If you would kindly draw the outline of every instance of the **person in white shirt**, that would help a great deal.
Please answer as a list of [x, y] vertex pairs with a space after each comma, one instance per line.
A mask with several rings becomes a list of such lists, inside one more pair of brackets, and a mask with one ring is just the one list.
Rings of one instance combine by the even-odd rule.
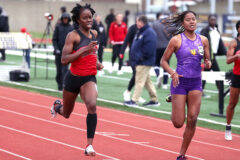
[[[209, 44], [209, 50], [212, 62], [212, 66], [210, 69], [206, 69], [203, 71], [209, 71], [211, 70], [216, 71], [220, 71], [220, 69], [216, 59], [216, 56], [221, 55], [226, 55], [226, 49], [222, 40], [221, 35], [218, 29], [217, 24], [217, 16], [212, 14], [208, 16], [208, 26], [207, 26], [201, 30], [200, 34], [203, 35], [208, 38]], [[202, 81], [202, 89], [204, 89], [206, 82], [207, 81]], [[203, 91], [203, 97], [209, 98], [208, 97], [210, 96], [205, 95]], [[218, 83], [216, 83], [217, 87], [218, 89]]]

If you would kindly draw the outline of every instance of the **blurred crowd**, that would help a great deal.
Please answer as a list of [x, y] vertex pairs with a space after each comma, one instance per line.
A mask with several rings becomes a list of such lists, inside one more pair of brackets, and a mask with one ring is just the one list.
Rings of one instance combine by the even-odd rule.
[[[107, 69], [108, 73], [113, 73], [115, 61], [118, 60], [118, 66], [117, 75], [123, 75], [122, 65], [127, 65], [131, 67], [132, 71], [132, 77], [127, 88], [123, 94], [125, 102], [126, 101], [130, 100], [130, 94], [132, 89], [135, 84], [136, 75], [138, 75], [135, 66], [145, 64], [143, 65], [154, 67], [157, 79], [157, 87], [159, 88], [168, 89], [168, 74], [165, 70], [161, 76], [160, 73], [160, 61], [171, 37], [163, 22], [166, 16], [159, 12], [156, 15], [156, 20], [150, 23], [149, 22], [146, 16], [146, 22], [141, 26], [137, 25], [137, 17], [135, 23], [129, 26], [129, 19], [130, 11], [126, 10], [125, 13], [115, 13], [114, 9], [110, 9], [108, 14], [104, 18], [97, 14], [94, 16], [92, 28], [98, 32], [98, 58], [101, 63], [103, 62], [104, 49], [107, 47], [112, 49], [111, 67]], [[71, 22], [71, 16], [68, 12], [66, 7], [64, 6], [60, 8], [61, 15], [58, 19], [57, 23], [54, 28], [53, 38], [52, 39], [54, 50], [56, 68], [57, 72], [56, 79], [58, 86], [58, 90], [62, 90], [63, 78], [69, 67], [61, 65], [61, 55], [67, 34], [73, 30], [74, 28]], [[217, 26], [216, 15], [209, 15], [208, 20], [208, 26], [202, 29], [201, 34], [205, 36], [209, 39], [210, 50], [212, 62], [213, 64], [211, 70], [220, 71], [220, 69], [215, 56], [222, 55], [226, 55], [226, 51], [219, 31]], [[142, 41], [140, 45], [135, 43], [143, 37], [138, 37], [142, 31], [146, 28], [146, 26], [150, 27], [156, 36], [156, 38], [150, 38], [155, 45]], [[0, 32], [9, 32], [8, 18], [0, 6]], [[24, 50], [29, 68], [30, 66], [30, 50]], [[0, 49], [1, 55], [1, 61], [5, 61], [6, 58], [4, 49]], [[146, 55], [150, 50], [154, 50], [150, 60]], [[141, 102], [145, 102], [145, 100], [140, 96], [136, 99]], [[30, 34], [26, 32], [26, 28], [22, 27], [21, 32]], [[126, 56], [125, 51], [127, 47], [129, 47], [128, 56]], [[98, 74], [103, 75], [105, 71], [101, 70]], [[206, 83], [203, 80], [203, 89]], [[208, 95], [204, 94], [202, 95], [208, 98]], [[144, 52], [139, 55], [138, 52]], [[147, 77], [145, 77], [145, 81], [147, 81]], [[144, 46], [144, 48], [140, 47]], [[128, 57], [128, 59], [124, 58]]]

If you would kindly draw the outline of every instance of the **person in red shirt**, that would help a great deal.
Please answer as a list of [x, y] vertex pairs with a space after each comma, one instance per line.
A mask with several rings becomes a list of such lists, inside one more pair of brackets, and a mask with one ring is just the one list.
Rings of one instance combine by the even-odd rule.
[[92, 29], [94, 11], [89, 4], [82, 6], [80, 4], [76, 4], [76, 6], [71, 11], [75, 29], [67, 35], [63, 49], [61, 61], [63, 65], [67, 65], [71, 63], [70, 69], [66, 75], [64, 80], [63, 99], [63, 105], [60, 100], [56, 100], [53, 105], [51, 109], [51, 113], [54, 118], [58, 114], [59, 114], [68, 119], [74, 108], [75, 102], [79, 92], [82, 99], [86, 106], [88, 114], [86, 119], [87, 127], [87, 145], [84, 153], [88, 156], [95, 156], [96, 154], [92, 146], [93, 140], [95, 133], [97, 123], [96, 104], [96, 100], [98, 95], [96, 83], [96, 79], [97, 69], [101, 69], [103, 68], [102, 64], [98, 62], [97, 57], [97, 43], [96, 39], [97, 35], [97, 31]]
[[227, 122], [225, 134], [225, 139], [228, 140], [232, 140], [231, 129], [231, 122], [234, 114], [234, 110], [238, 102], [240, 93], [240, 22], [239, 20], [236, 24], [236, 28], [238, 33], [237, 38], [236, 38], [230, 42], [229, 47], [227, 54], [227, 61], [226, 59], [227, 64], [230, 64], [234, 62], [233, 72], [231, 81], [230, 92], [230, 98], [229, 103], [227, 107], [226, 120]]
[[109, 69], [109, 72], [112, 73], [114, 64], [117, 58], [119, 59], [118, 75], [119, 74], [123, 74], [122, 70], [121, 70], [123, 63], [123, 58], [121, 53], [120, 55], [121, 48], [124, 42], [124, 40], [127, 34], [127, 25], [123, 22], [123, 18], [122, 14], [117, 14], [116, 17], [116, 21], [111, 23], [111, 25], [109, 31], [109, 35], [110, 41], [113, 46], [112, 63], [112, 68]]

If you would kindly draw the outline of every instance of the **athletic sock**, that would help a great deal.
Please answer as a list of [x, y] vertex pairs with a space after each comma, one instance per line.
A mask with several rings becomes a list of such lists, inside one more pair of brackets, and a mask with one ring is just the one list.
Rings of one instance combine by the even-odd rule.
[[226, 125], [226, 130], [231, 130], [231, 125]]
[[97, 122], [97, 114], [88, 114], [86, 119], [87, 127], [87, 138], [94, 138], [96, 128]]

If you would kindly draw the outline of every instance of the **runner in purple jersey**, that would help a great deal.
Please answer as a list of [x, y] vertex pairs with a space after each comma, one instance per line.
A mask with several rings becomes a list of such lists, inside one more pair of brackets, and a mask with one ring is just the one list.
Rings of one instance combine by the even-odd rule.
[[[176, 128], [180, 128], [183, 126], [185, 119], [185, 107], [187, 103], [187, 122], [185, 130], [183, 135], [183, 139], [180, 151], [180, 154], [177, 158], [177, 160], [186, 160], [185, 154], [195, 132], [196, 125], [197, 119], [200, 109], [202, 93], [201, 74], [201, 62], [202, 58], [204, 59], [205, 67], [210, 69], [211, 65], [209, 51], [209, 47], [208, 40], [206, 37], [196, 34], [195, 30], [197, 26], [196, 14], [192, 11], [186, 11], [178, 15], [166, 19], [166, 25], [173, 26], [177, 28], [171, 32], [174, 36], [170, 41], [168, 46], [161, 60], [161, 65], [171, 76], [172, 80], [171, 84], [172, 106], [172, 115], [171, 119], [173, 124]], [[175, 72], [169, 65], [168, 62], [174, 52], [176, 54], [177, 62], [177, 68]]]

